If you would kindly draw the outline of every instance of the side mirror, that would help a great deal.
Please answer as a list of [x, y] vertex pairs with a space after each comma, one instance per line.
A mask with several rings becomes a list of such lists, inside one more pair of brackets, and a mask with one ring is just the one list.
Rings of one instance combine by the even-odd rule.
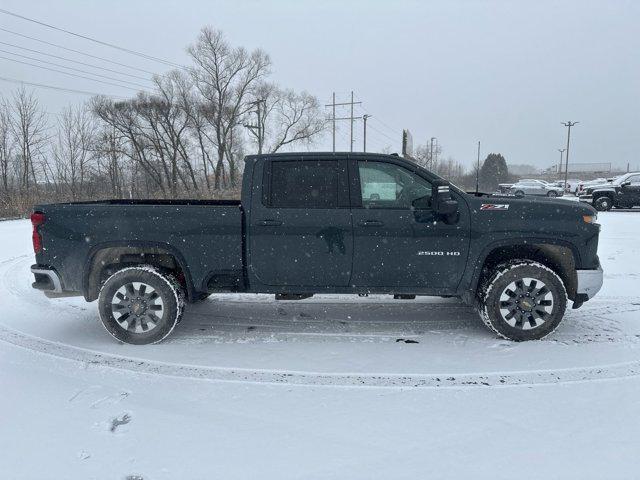
[[451, 195], [449, 184], [446, 182], [441, 181], [433, 183], [432, 203], [435, 213], [445, 221], [445, 223], [454, 223], [457, 221], [458, 213], [458, 202]]
[[630, 186], [631, 184], [631, 182], [630, 181], [626, 181], [622, 183], [621, 186], [623, 187]]

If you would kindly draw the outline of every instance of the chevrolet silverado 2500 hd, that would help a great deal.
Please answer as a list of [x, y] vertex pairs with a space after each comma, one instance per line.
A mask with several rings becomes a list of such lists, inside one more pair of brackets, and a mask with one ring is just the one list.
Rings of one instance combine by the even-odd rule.
[[33, 286], [51, 296], [83, 295], [87, 301], [98, 300], [98, 312], [107, 332], [120, 341], [136, 344], [156, 343], [168, 336], [180, 320], [185, 302], [195, 302], [218, 292], [272, 293], [279, 299], [294, 300], [324, 293], [359, 294], [392, 294], [405, 300], [421, 295], [457, 297], [476, 306], [484, 323], [499, 336], [519, 341], [542, 338], [558, 327], [570, 299], [575, 309], [597, 293], [603, 281], [597, 252], [599, 229], [593, 207], [560, 199], [504, 196], [466, 193], [416, 164], [395, 155], [357, 153], [288, 153], [246, 157], [241, 201], [203, 200], [115, 200], [34, 206], [32, 217], [36, 264], [31, 268], [35, 278]]

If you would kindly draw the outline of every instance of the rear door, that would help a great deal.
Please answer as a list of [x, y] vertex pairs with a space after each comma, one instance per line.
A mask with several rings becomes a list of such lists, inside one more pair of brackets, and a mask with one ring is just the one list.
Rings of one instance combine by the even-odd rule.
[[263, 161], [254, 173], [254, 186], [262, 184], [261, 194], [252, 195], [250, 215], [248, 219], [249, 257], [249, 271], [257, 280], [265, 285], [279, 287], [292, 287], [283, 290], [299, 287], [340, 287], [349, 285], [353, 256], [352, 228], [349, 202], [347, 168], [344, 157], [317, 158], [284, 156]]
[[432, 186], [428, 180], [401, 162], [361, 160], [350, 162], [350, 172], [354, 179], [352, 192], [354, 235], [354, 259], [352, 284], [357, 287], [367, 287], [373, 290], [410, 291], [416, 293], [453, 290], [457, 287], [465, 268], [469, 243], [469, 213], [463, 198], [457, 197], [460, 207], [460, 217], [457, 223], [448, 225], [439, 220], [430, 207], [419, 212], [412, 208], [412, 203], [420, 197], [422, 205], [430, 205]]

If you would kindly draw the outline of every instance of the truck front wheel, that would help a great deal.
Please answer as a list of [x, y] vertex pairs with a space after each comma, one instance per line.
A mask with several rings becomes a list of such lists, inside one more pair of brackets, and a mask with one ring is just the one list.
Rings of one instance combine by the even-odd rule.
[[567, 295], [563, 282], [555, 272], [538, 262], [527, 260], [515, 260], [498, 265], [485, 279], [478, 290], [478, 310], [481, 318], [489, 328], [501, 337], [516, 341], [523, 341], [540, 339], [553, 332], [563, 318], [567, 303]]
[[110, 276], [101, 288], [98, 299], [98, 307], [101, 320], [108, 333], [118, 340], [126, 343], [140, 345], [160, 342], [170, 334], [180, 319], [184, 308], [184, 295], [179, 284], [171, 275], [162, 273], [152, 266], [137, 266], [122, 269]]
[[594, 207], [599, 211], [606, 211], [611, 210], [612, 206], [613, 208], [613, 203], [611, 199], [607, 196], [601, 196], [594, 201]]

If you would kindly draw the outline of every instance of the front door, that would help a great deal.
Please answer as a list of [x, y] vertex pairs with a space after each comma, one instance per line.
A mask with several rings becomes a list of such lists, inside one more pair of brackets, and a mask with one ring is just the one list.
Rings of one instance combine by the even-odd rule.
[[287, 156], [262, 162], [262, 171], [254, 171], [254, 185], [262, 185], [262, 193], [252, 195], [250, 216], [248, 220], [249, 246], [248, 258], [250, 272], [260, 282], [269, 286], [286, 287], [287, 292], [298, 287], [318, 287], [327, 288], [348, 286], [351, 273], [353, 253], [352, 228], [349, 201], [347, 170], [345, 159], [297, 158]]
[[[356, 177], [354, 183], [358, 192], [352, 210], [354, 230], [354, 259], [352, 285], [359, 287], [370, 287], [374, 290], [378, 287], [406, 289], [415, 289], [415, 293], [439, 290], [452, 290], [456, 288], [463, 274], [467, 259], [469, 240], [469, 215], [464, 201], [460, 198], [460, 217], [457, 223], [448, 225], [439, 220], [430, 208], [431, 183], [414, 169], [399, 163], [363, 160], [352, 163], [351, 175]], [[413, 208], [413, 202], [418, 199], [419, 204], [428, 208], [418, 211]]]
[[634, 206], [640, 206], [640, 174], [636, 175], [632, 175], [627, 178], [627, 181], [631, 184], [622, 186], [620, 190], [620, 202], [622, 205], [631, 207]]

